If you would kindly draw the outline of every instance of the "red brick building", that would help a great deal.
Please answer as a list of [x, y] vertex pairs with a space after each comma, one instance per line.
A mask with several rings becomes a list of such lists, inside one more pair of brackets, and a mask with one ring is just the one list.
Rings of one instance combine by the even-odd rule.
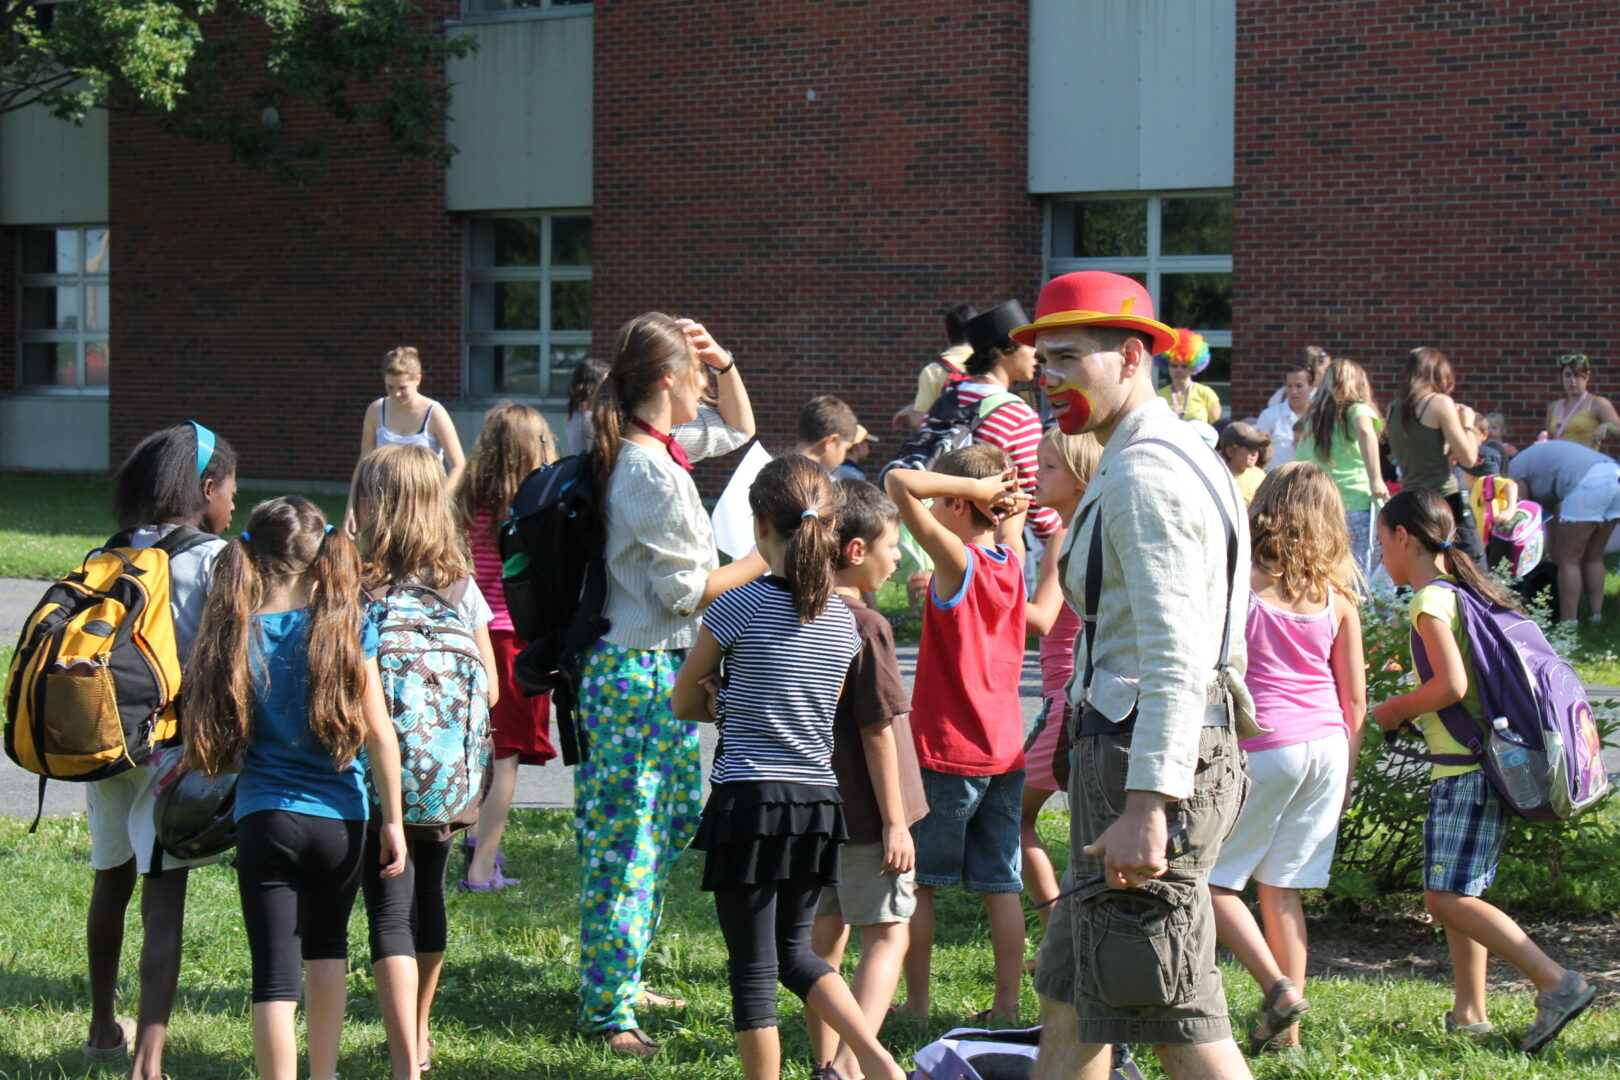
[[[797, 406], [816, 391], [842, 394], [880, 435], [941, 340], [939, 314], [952, 302], [1032, 301], [1045, 275], [1085, 267], [1115, 268], [1147, 283], [1167, 321], [1203, 331], [1217, 350], [1210, 374], [1244, 415], [1256, 411], [1299, 346], [1315, 341], [1367, 363], [1386, 402], [1405, 349], [1435, 343], [1457, 361], [1463, 400], [1508, 408], [1521, 441], [1556, 390], [1555, 354], [1588, 351], [1603, 377], [1615, 368], [1596, 334], [1615, 280], [1620, 9], [1597, 3], [1465, 5], [1290, 3], [1273, 0], [991, 0], [977, 4], [760, 0], [753, 2], [464, 0], [427, 11], [480, 40], [477, 53], [452, 63], [455, 160], [448, 169], [399, 157], [370, 136], [338, 130], [326, 174], [306, 188], [242, 169], [218, 150], [164, 136], [138, 118], [97, 116], [82, 130], [23, 113], [0, 124], [0, 468], [106, 469], [148, 428], [190, 417], [217, 427], [238, 445], [249, 478], [341, 482], [354, 459], [363, 405], [378, 393], [380, 356], [393, 344], [416, 343], [428, 369], [423, 391], [448, 403], [468, 444], [483, 408], [504, 395], [536, 401], [556, 419], [571, 367], [633, 313], [653, 307], [702, 318], [738, 356], [768, 444], [789, 443]], [[288, 130], [322, 130], [321, 118], [289, 110]]]

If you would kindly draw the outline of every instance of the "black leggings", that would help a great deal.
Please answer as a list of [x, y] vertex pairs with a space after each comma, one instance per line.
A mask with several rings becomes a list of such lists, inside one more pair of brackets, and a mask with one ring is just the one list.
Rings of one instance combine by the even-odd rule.
[[237, 875], [244, 920], [252, 961], [252, 1001], [257, 1002], [297, 1000], [301, 997], [301, 960], [347, 959], [348, 922], [359, 885], [364, 823], [275, 810], [253, 812], [237, 823]]
[[1444, 496], [1453, 514], [1456, 528], [1456, 546], [1464, 551], [1483, 571], [1485, 555], [1484, 544], [1476, 529], [1475, 518], [1469, 505], [1467, 496], [1460, 492]]
[[714, 895], [719, 924], [727, 946], [735, 1031], [742, 1031], [777, 1026], [776, 981], [804, 1000], [815, 983], [834, 970], [815, 954], [810, 947], [810, 932], [822, 885], [819, 878], [780, 881], [715, 890]]
[[447, 940], [447, 920], [445, 904], [445, 871], [452, 852], [453, 838], [439, 840], [412, 837], [410, 828], [406, 828], [407, 860], [404, 872], [388, 880], [381, 877], [380, 833], [367, 831], [361, 880], [369, 924], [371, 963], [390, 957], [444, 952]]

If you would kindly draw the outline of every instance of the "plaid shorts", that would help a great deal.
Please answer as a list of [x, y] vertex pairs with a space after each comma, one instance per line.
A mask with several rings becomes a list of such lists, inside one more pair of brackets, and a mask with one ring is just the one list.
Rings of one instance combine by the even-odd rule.
[[1482, 770], [1436, 779], [1430, 786], [1428, 812], [1424, 826], [1424, 889], [1432, 891], [1452, 892], [1468, 896], [1480, 896], [1493, 880], [1499, 864], [1506, 829], [1505, 810]]

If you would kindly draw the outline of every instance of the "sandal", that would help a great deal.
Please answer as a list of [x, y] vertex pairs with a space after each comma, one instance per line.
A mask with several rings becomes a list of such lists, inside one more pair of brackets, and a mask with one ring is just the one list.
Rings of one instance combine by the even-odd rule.
[[1310, 1007], [1308, 1002], [1302, 997], [1290, 1006], [1280, 1007], [1276, 1004], [1282, 996], [1291, 991], [1298, 994], [1298, 987], [1286, 976], [1277, 980], [1265, 994], [1261, 1004], [1261, 1025], [1248, 1033], [1248, 1052], [1250, 1056], [1259, 1056]]
[[844, 1080], [841, 1073], [830, 1063], [823, 1065], [817, 1065], [812, 1068], [811, 1075], [811, 1080]]
[[419, 1072], [425, 1072], [430, 1071], [431, 1067], [432, 1056], [435, 1046], [434, 1042], [431, 1038], [427, 1040], [427, 1051], [419, 1065]]
[[[996, 1015], [992, 1007], [970, 1015], [967, 1019], [969, 1023], [983, 1030], [995, 1030], [992, 1026], [996, 1021]], [[1008, 1020], [1002, 1016], [1001, 1021], [1004, 1028], [1015, 1028], [1019, 1025], [1017, 1019]]]
[[661, 1045], [652, 1040], [640, 1027], [603, 1032], [602, 1037], [610, 1051], [632, 1057], [649, 1058], [657, 1054], [661, 1049]]
[[136, 1025], [133, 1019], [125, 1017], [119, 1017], [114, 1020], [120, 1035], [120, 1041], [113, 1047], [93, 1047], [88, 1039], [81, 1045], [81, 1055], [86, 1062], [105, 1062], [119, 1060], [129, 1055], [136, 1035]]
[[683, 998], [662, 994], [643, 986], [638, 1006], [653, 1008], [683, 1010], [687, 1008], [688, 1002]]
[[[460, 847], [462, 853], [470, 863], [476, 852], [477, 839], [469, 832], [464, 834]], [[498, 848], [494, 862], [494, 867], [497, 872], [505, 868], [506, 860], [503, 849]]]
[[1583, 976], [1567, 969], [1558, 986], [1551, 990], [1538, 993], [1534, 1001], [1539, 1012], [1523, 1038], [1521, 1048], [1527, 1055], [1534, 1056], [1548, 1043], [1552, 1041], [1567, 1024], [1581, 1014], [1595, 1000], [1596, 992]]

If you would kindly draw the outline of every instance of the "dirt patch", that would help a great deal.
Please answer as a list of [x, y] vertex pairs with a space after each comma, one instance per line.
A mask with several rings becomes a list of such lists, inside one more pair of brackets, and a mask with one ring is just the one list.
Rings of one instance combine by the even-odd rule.
[[[1309, 918], [1310, 974], [1370, 978], [1424, 978], [1450, 983], [1450, 964], [1443, 930], [1419, 910], [1404, 915], [1368, 917], [1351, 922], [1323, 917]], [[1583, 973], [1605, 998], [1620, 1001], [1620, 922], [1599, 920], [1523, 924], [1526, 932], [1560, 964]], [[1530, 990], [1530, 985], [1514, 968], [1493, 956], [1487, 976], [1493, 989], [1504, 991]]]

